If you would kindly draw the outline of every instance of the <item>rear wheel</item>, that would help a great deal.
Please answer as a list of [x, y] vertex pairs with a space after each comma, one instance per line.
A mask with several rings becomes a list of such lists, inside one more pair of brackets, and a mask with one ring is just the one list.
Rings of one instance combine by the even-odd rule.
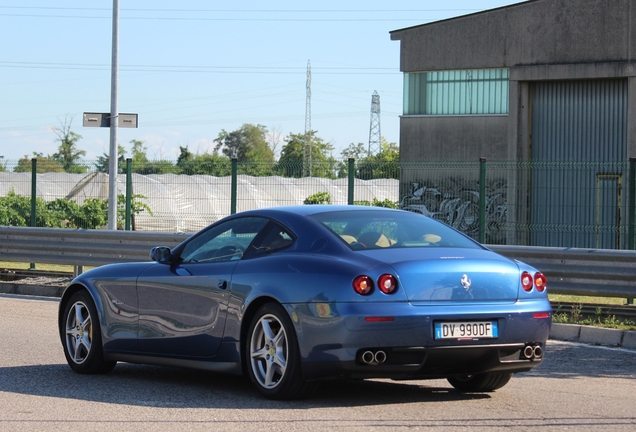
[[453, 387], [462, 392], [490, 392], [499, 389], [508, 383], [512, 376], [512, 373], [485, 373], [481, 374], [477, 374], [463, 378], [452, 377], [454, 378], [448, 378], [448, 381]]
[[63, 315], [64, 319], [60, 324], [60, 330], [65, 356], [70, 367], [76, 372], [83, 374], [90, 374], [107, 373], [115, 367], [116, 362], [104, 360], [101, 335], [101, 330], [97, 313], [94, 303], [90, 295], [85, 291], [79, 291], [72, 296], [67, 303]]
[[275, 303], [269, 303], [262, 306], [253, 317], [248, 333], [245, 348], [248, 374], [251, 380], [261, 394], [270, 399], [295, 399], [308, 396], [316, 387], [315, 383], [309, 383], [304, 380], [301, 373], [300, 354], [296, 337], [290, 318], [282, 306]]

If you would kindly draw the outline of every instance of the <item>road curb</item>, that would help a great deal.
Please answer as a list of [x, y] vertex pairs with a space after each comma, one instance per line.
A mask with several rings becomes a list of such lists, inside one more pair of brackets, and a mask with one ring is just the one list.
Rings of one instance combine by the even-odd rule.
[[572, 324], [553, 323], [550, 333], [550, 339], [577, 342], [599, 345], [621, 347], [632, 349], [636, 349], [636, 331], [630, 331], [597, 327]]
[[0, 285], [0, 293], [5, 294], [28, 295], [34, 296], [55, 297], [60, 298], [66, 286], [54, 285], [42, 285], [26, 284], [10, 282], [2, 282]]

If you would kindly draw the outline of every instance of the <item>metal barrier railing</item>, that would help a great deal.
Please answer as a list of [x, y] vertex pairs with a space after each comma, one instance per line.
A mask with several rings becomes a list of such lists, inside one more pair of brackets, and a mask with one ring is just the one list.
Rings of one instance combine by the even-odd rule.
[[[85, 265], [97, 266], [109, 263], [141, 261], [148, 261], [150, 248], [161, 245], [173, 247], [187, 238], [186, 234], [89, 230], [78, 230], [46, 228], [0, 227], [0, 261], [74, 265], [78, 274]], [[510, 258], [521, 260], [541, 270], [548, 278], [549, 291], [558, 294], [629, 298], [636, 298], [636, 251], [510, 246], [490, 245], [492, 250]]]
[[99, 266], [104, 264], [141, 261], [148, 261], [151, 247], [162, 245], [173, 247], [186, 239], [189, 235], [151, 232], [139, 232], [46, 228], [7, 227], [0, 227], [0, 261], [68, 265], [75, 266], [75, 275], [83, 272], [83, 266]]

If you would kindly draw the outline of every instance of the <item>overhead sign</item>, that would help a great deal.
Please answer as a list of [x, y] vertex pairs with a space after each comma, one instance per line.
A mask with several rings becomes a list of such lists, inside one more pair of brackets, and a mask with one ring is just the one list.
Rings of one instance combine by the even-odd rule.
[[[110, 113], [83, 113], [83, 127], [110, 127]], [[119, 113], [118, 118], [118, 128], [138, 128], [138, 114], [124, 113]]]

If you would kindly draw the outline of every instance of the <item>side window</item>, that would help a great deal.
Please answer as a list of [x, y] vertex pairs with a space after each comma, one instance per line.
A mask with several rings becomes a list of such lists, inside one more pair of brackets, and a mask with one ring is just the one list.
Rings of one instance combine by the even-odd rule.
[[267, 223], [268, 219], [260, 218], [248, 217], [231, 220], [216, 226], [202, 233], [190, 241], [184, 248], [181, 253], [181, 261], [184, 263], [219, 262], [237, 260], [241, 259], [246, 249]]
[[262, 234], [252, 246], [251, 256], [259, 256], [284, 249], [293, 244], [295, 238], [292, 233], [282, 226], [272, 222], [263, 232]]

